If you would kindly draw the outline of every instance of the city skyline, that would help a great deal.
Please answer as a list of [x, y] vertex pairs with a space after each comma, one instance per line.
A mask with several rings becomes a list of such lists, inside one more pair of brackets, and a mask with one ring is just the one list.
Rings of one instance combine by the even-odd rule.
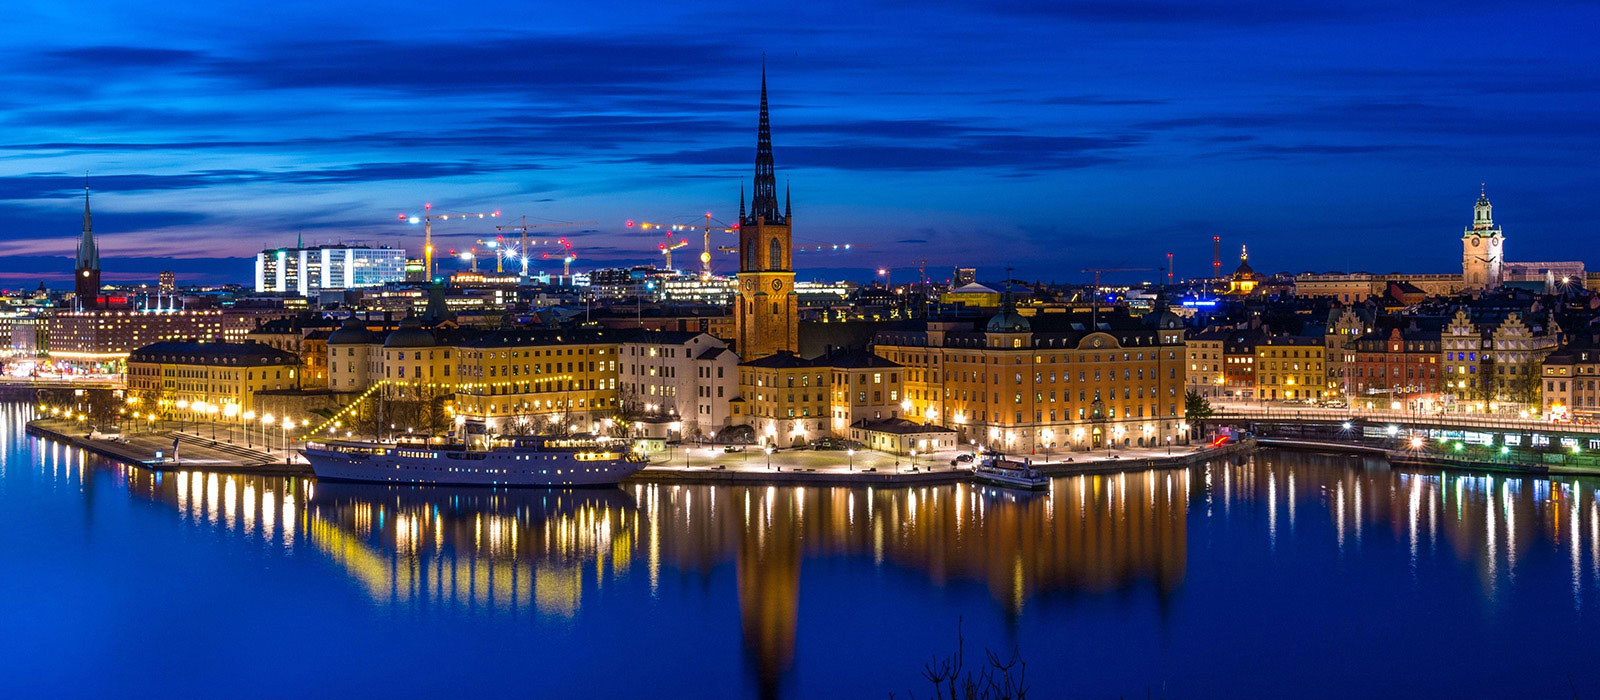
[[[1584, 121], [1594, 63], [1574, 33], [1594, 11], [1579, 7], [1521, 8], [1500, 4], [1283, 8], [1250, 4], [1225, 9], [1173, 4], [905, 8], [874, 4], [849, 26], [801, 12], [748, 11], [708, 3], [679, 9], [653, 8], [595, 30], [604, 5], [558, 11], [536, 24], [493, 4], [440, 17], [408, 5], [365, 16], [291, 7], [252, 25], [212, 10], [97, 6], [102, 33], [57, 32], [81, 13], [24, 6], [2, 56], [31, 99], [11, 105], [0, 196], [10, 202], [14, 226], [1, 240], [0, 287], [66, 283], [84, 172], [89, 170], [108, 282], [143, 281], [170, 267], [192, 282], [248, 282], [251, 254], [303, 238], [309, 243], [363, 241], [419, 249], [421, 231], [393, 220], [430, 202], [446, 211], [501, 210], [505, 215], [601, 222], [572, 230], [583, 267], [655, 261], [655, 239], [624, 227], [625, 220], [695, 219], [708, 210], [731, 223], [749, 167], [762, 43], [738, 39], [742, 26], [783, 27], [787, 50], [769, 55], [776, 157], [805, 214], [795, 244], [856, 243], [853, 252], [796, 259], [799, 275], [867, 279], [878, 266], [900, 267], [912, 246], [939, 266], [1018, 267], [1018, 277], [1087, 282], [1078, 269], [1093, 266], [1159, 267], [1172, 251], [1180, 277], [1209, 274], [1211, 236], [1222, 236], [1226, 268], [1242, 243], [1262, 271], [1449, 271], [1458, 263], [1458, 235], [1481, 181], [1499, 206], [1511, 255], [1527, 260], [1561, 257], [1566, 239], [1587, 234], [1594, 140]], [[444, 248], [493, 232], [472, 225], [436, 231]]]

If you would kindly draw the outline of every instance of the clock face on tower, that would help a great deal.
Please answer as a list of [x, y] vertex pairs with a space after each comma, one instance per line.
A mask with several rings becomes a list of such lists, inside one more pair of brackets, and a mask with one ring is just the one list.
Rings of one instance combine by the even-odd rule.
[[754, 291], [756, 284], [755, 280], [751, 279], [747, 279], [744, 285], [747, 291]]
[[782, 290], [783, 285], [781, 279], [773, 279], [772, 282], [772, 289], [776, 292]]
[[1481, 239], [1477, 237], [1473, 237], [1472, 244], [1474, 247], [1478, 247], [1480, 245]]

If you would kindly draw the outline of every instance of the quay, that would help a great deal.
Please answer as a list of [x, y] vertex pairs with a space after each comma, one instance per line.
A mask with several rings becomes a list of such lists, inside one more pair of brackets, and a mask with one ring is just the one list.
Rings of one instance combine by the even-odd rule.
[[[700, 448], [701, 456], [685, 455], [683, 447], [676, 447], [628, 480], [659, 483], [750, 485], [804, 485], [921, 486], [971, 481], [971, 464], [952, 466], [949, 462], [959, 451], [941, 452], [914, 460], [880, 452], [865, 451], [848, 455], [844, 451], [784, 450], [768, 455], [753, 445], [743, 452]], [[285, 456], [231, 442], [174, 430], [130, 433], [121, 440], [93, 438], [80, 423], [59, 419], [38, 419], [27, 423], [26, 433], [70, 445], [130, 465], [157, 471], [193, 471], [280, 476], [314, 476], [304, 462], [284, 462]], [[1215, 448], [1187, 448], [1168, 451], [1158, 448], [1130, 449], [1107, 452], [1057, 454], [1055, 461], [1035, 461], [1034, 467], [1049, 477], [1182, 468], [1216, 459], [1247, 454], [1255, 448], [1255, 442], [1247, 440]], [[179, 441], [180, 460], [171, 460], [172, 440]]]
[[[128, 434], [124, 440], [92, 438], [79, 423], [58, 419], [38, 419], [27, 423], [25, 433], [70, 445], [126, 464], [156, 471], [198, 471], [235, 474], [250, 474], [276, 476], [312, 476], [309, 466], [303, 463], [284, 463], [281, 456], [181, 432], [167, 431]], [[178, 461], [171, 460], [172, 445], [175, 438], [180, 446]]]

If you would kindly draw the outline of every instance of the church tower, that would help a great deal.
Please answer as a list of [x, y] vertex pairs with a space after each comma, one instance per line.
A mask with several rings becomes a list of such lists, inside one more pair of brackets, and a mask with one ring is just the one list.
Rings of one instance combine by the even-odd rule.
[[1464, 287], [1468, 289], [1493, 289], [1501, 286], [1504, 258], [1504, 239], [1501, 228], [1493, 223], [1492, 206], [1486, 196], [1485, 190], [1480, 189], [1480, 196], [1475, 203], [1473, 223], [1465, 228], [1462, 240], [1463, 252], [1462, 266]]
[[791, 236], [791, 212], [787, 191], [784, 206], [780, 212], [777, 197], [769, 118], [765, 69], [763, 65], [759, 113], [758, 142], [755, 163], [754, 190], [748, 215], [741, 195], [739, 226], [739, 285], [736, 311], [736, 352], [746, 361], [783, 351], [798, 353], [797, 302], [794, 289]]
[[76, 298], [81, 309], [96, 308], [99, 298], [101, 273], [99, 251], [93, 234], [89, 200], [89, 189], [86, 184], [82, 234], [77, 248], [74, 278]]

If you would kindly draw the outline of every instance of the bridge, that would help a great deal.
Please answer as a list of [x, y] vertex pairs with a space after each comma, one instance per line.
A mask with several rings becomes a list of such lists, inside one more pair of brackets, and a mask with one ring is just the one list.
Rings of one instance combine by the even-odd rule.
[[1295, 444], [1315, 446], [1375, 449], [1385, 451], [1392, 460], [1455, 464], [1464, 466], [1545, 470], [1555, 468], [1600, 469], [1600, 425], [1543, 421], [1513, 417], [1336, 409], [1228, 406], [1204, 422], [1209, 424], [1229, 426], [1250, 432], [1264, 444]]

